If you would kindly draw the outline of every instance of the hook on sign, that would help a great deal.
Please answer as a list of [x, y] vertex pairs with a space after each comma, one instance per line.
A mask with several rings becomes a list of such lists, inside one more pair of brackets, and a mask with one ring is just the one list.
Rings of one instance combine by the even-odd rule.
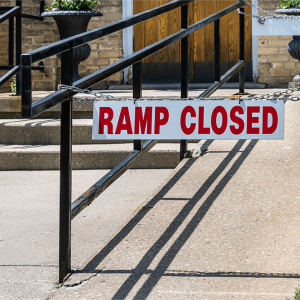
[[265, 18], [263, 17], [259, 17], [258, 20], [258, 21], [262, 26], [265, 22]]

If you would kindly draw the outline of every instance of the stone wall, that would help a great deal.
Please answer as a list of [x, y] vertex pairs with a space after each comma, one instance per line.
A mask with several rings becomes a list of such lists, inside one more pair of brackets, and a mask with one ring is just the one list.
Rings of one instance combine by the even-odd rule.
[[[90, 57], [85, 61], [80, 64], [79, 70], [80, 76], [85, 76], [94, 72], [120, 59], [123, 54], [122, 47], [122, 33], [121, 31], [91, 42], [90, 44], [92, 51]], [[58, 30], [53, 18], [46, 18], [42, 21], [23, 18], [22, 45], [22, 53], [30, 51], [59, 40]], [[44, 60], [45, 71], [32, 70], [33, 86], [33, 90], [54, 90], [60, 82], [60, 60], [55, 55]], [[122, 0], [102, 0], [100, 7], [95, 8], [103, 13], [103, 17], [93, 17], [89, 24], [88, 30], [103, 26], [112, 22], [122, 19]], [[7, 59], [8, 20], [0, 27], [1, 41], [0, 56], [1, 64], [7, 64]], [[39, 1], [33, 0], [23, 0], [23, 13], [37, 15], [39, 14]], [[123, 71], [101, 82], [98, 86], [106, 88], [110, 85], [117, 84], [121, 84], [123, 80]], [[15, 5], [15, 1], [1, 1], [1, 6], [10, 5]], [[50, 6], [51, 0], [46, 0], [46, 6]], [[5, 86], [6, 92], [9, 83]]]
[[[258, 70], [258, 82], [267, 84], [271, 87], [287, 87], [288, 82], [293, 81], [293, 77], [299, 73], [300, 67], [300, 63], [289, 55], [287, 48], [288, 43], [292, 40], [292, 36], [259, 36], [258, 47]], [[279, 0], [258, 0], [258, 6], [270, 12], [274, 12], [279, 4]]]

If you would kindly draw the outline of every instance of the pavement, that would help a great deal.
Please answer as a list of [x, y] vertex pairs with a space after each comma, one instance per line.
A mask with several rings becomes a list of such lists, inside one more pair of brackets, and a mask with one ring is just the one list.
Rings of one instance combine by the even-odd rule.
[[[75, 218], [72, 224], [72, 268], [75, 272], [61, 287], [57, 287], [58, 229], [58, 171], [0, 171], [0, 192], [2, 196], [0, 214], [0, 299], [49, 299], [53, 300], [80, 299], [157, 299], [280, 300], [292, 297], [300, 282], [299, 236], [300, 232], [300, 194], [299, 181], [300, 157], [298, 153], [300, 144], [300, 106], [298, 102], [287, 101], [285, 105], [285, 140], [202, 140], [198, 146], [205, 150], [200, 157], [184, 159], [174, 170], [129, 170], [90, 206]], [[74, 198], [107, 172], [103, 170], [77, 171], [73, 173]], [[273, 89], [257, 91], [251, 89], [250, 93], [272, 93]]]

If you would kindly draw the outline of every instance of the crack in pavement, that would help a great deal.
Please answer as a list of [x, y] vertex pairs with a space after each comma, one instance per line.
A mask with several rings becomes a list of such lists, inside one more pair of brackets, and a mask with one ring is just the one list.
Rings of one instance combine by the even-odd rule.
[[83, 284], [90, 280], [91, 279], [97, 276], [102, 272], [106, 270], [106, 269], [110, 263], [112, 261], [109, 261], [105, 266], [104, 268], [96, 272], [96, 274], [94, 274], [88, 278], [86, 279], [81, 280], [81, 281], [69, 284], [64, 284], [62, 287], [66, 289], [68, 288], [72, 288]]
[[[86, 279], [84, 279], [80, 281], [70, 284], [64, 284], [56, 291], [45, 300], [51, 300], [56, 294], [58, 292], [61, 290], [63, 290], [79, 286], [85, 283], [93, 278], [97, 276], [102, 272], [106, 270], [111, 261], [108, 261], [104, 268], [96, 272], [97, 273], [93, 275]], [[76, 272], [75, 270], [75, 272], [74, 275]]]

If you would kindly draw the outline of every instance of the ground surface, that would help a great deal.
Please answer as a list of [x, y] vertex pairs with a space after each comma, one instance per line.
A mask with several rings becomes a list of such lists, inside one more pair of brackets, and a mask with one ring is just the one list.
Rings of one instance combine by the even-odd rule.
[[[0, 220], [0, 299], [46, 299], [55, 289], [58, 279], [58, 249], [59, 171], [1, 171], [0, 176], [0, 191], [1, 197]], [[74, 219], [72, 223], [72, 268], [77, 269], [90, 257], [100, 249], [104, 242], [114, 234], [143, 204], [172, 170], [129, 170], [97, 199], [92, 205]], [[73, 196], [74, 200], [105, 174], [109, 170], [89, 170], [85, 171], [73, 171]]]
[[[288, 101], [285, 106], [285, 140], [202, 141], [208, 149], [204, 156], [184, 160], [175, 170], [131, 170], [73, 221], [72, 267], [76, 271], [61, 289], [54, 289], [57, 282], [58, 228], [58, 172], [0, 172], [1, 185], [0, 234], [0, 299], [51, 299], [55, 300], [78, 299], [161, 299], [282, 300], [293, 295], [294, 288], [300, 285], [300, 243], [298, 238], [300, 234], [300, 158], [299, 154], [300, 138], [300, 103]], [[74, 171], [74, 199], [106, 172], [96, 171]]]
[[173, 174], [171, 178], [149, 203], [153, 208], [139, 214], [127, 226], [127, 233], [122, 232], [92, 259], [79, 269], [51, 299], [202, 299], [280, 300], [292, 295], [300, 280], [299, 268], [300, 264], [299, 255], [300, 245], [298, 239], [300, 232], [300, 196], [299, 181], [300, 177], [299, 136], [300, 105], [296, 102], [287, 102], [286, 107], [286, 124], [284, 140], [211, 141], [207, 154], [197, 159], [186, 160]]

